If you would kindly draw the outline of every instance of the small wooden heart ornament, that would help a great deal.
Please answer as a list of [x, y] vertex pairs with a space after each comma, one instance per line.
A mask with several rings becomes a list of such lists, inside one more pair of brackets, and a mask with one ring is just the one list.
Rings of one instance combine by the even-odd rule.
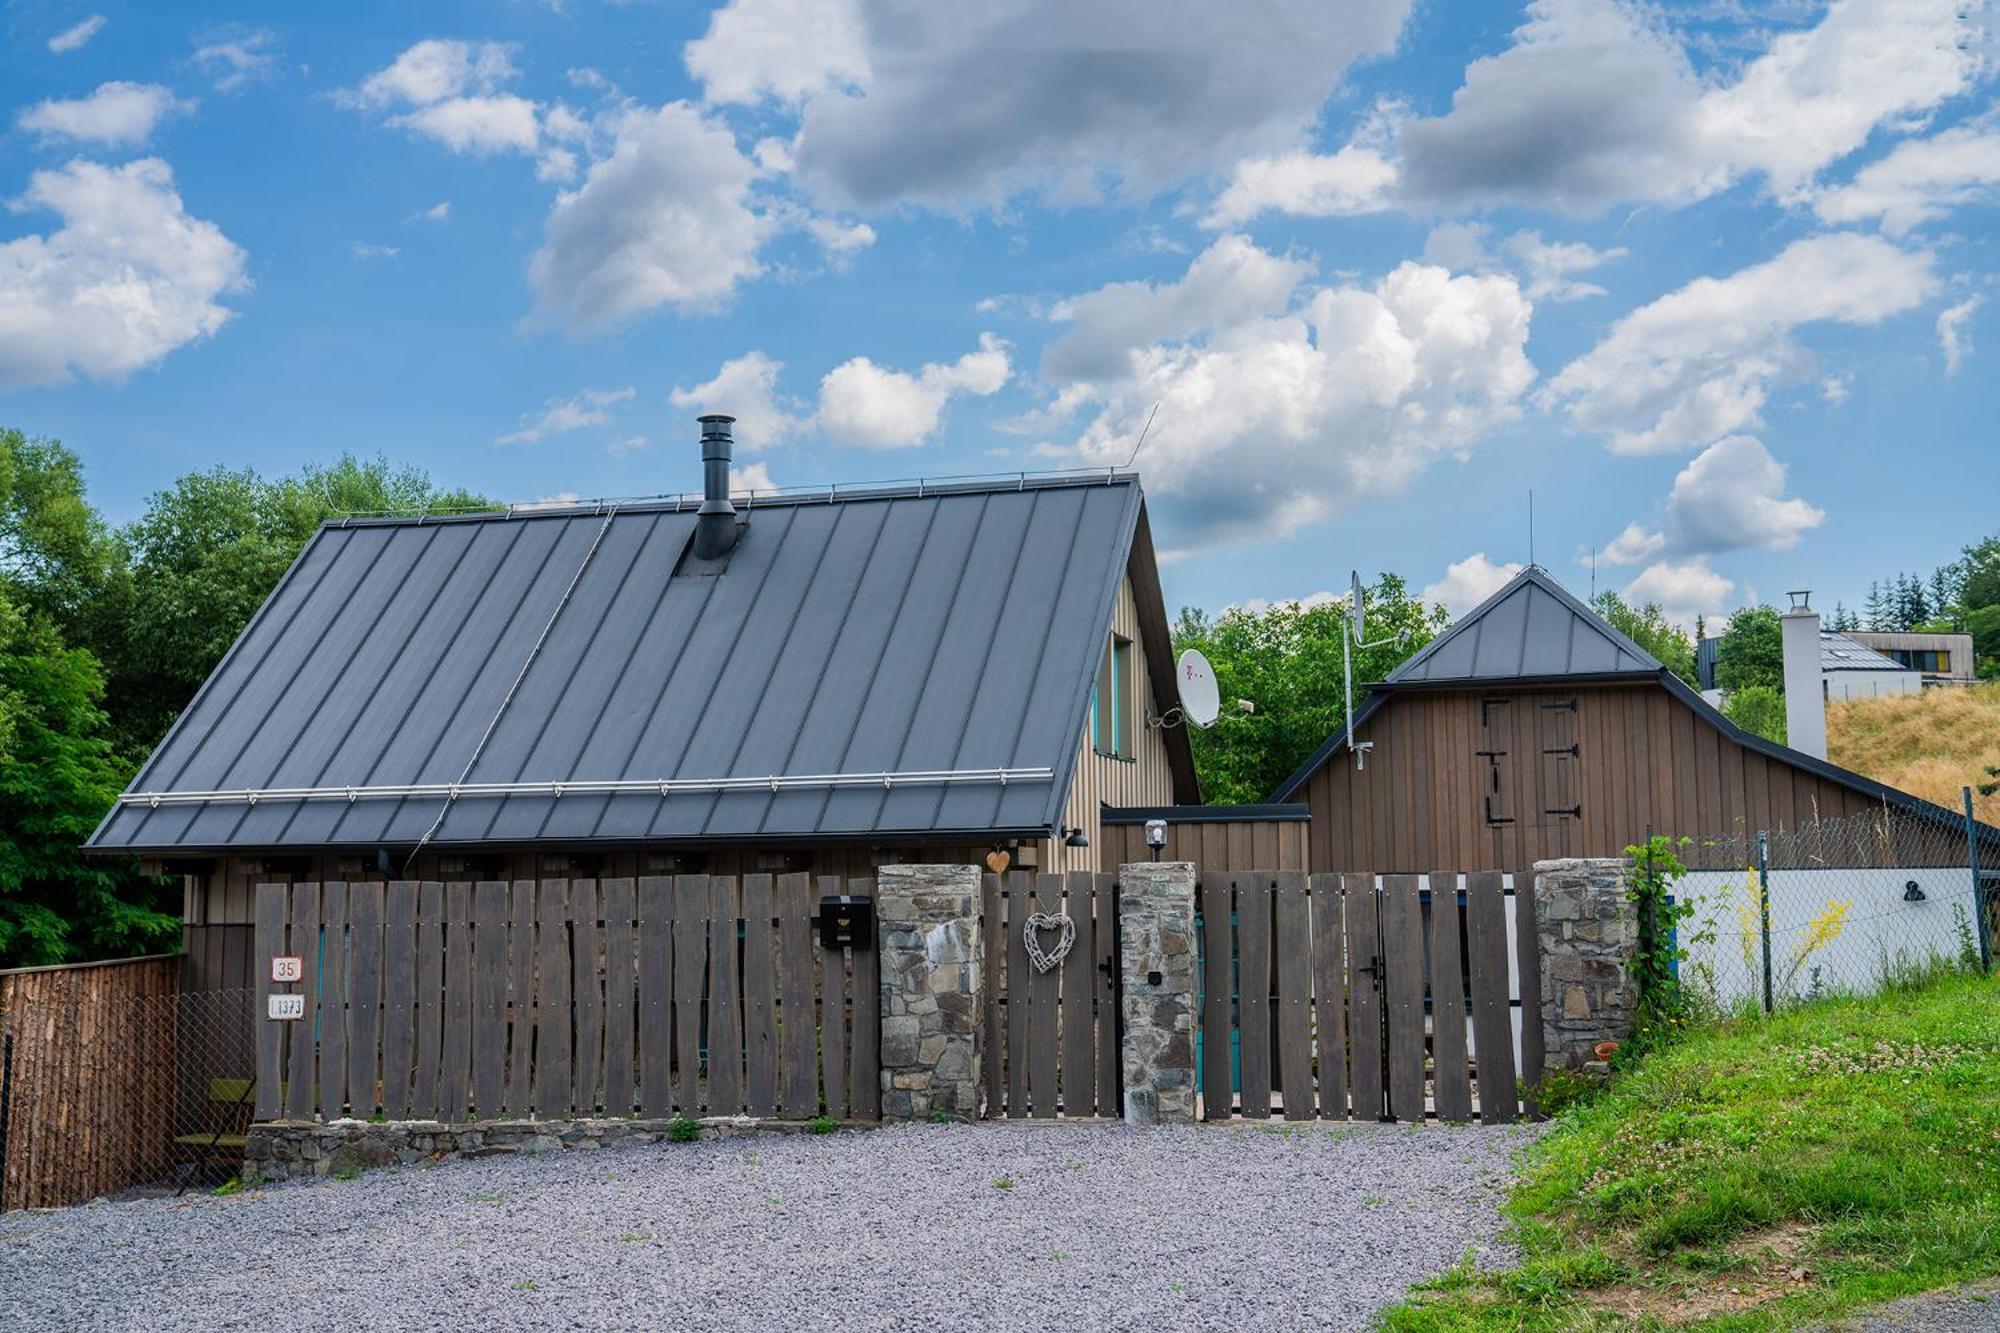
[[997, 874], [1004, 873], [1011, 864], [1011, 854], [1003, 849], [989, 852], [985, 857], [985, 863], [990, 872]]
[[[1030, 961], [1038, 973], [1047, 973], [1067, 955], [1074, 943], [1076, 931], [1072, 918], [1066, 913], [1037, 913], [1029, 916], [1024, 924], [1023, 939]], [[1051, 930], [1059, 932], [1052, 948], [1044, 951], [1040, 938], [1040, 932]]]

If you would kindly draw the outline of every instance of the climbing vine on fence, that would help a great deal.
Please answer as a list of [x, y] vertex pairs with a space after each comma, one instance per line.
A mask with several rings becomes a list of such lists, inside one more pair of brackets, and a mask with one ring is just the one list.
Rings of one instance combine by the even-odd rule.
[[1695, 904], [1684, 895], [1676, 897], [1675, 885], [1688, 872], [1677, 851], [1689, 841], [1655, 834], [1642, 844], [1629, 845], [1624, 851], [1634, 864], [1626, 892], [1638, 911], [1639, 939], [1631, 970], [1639, 992], [1631, 1054], [1657, 1044], [1688, 1020], [1693, 1006], [1679, 976], [1679, 966], [1687, 957], [1685, 929], [1694, 916]]

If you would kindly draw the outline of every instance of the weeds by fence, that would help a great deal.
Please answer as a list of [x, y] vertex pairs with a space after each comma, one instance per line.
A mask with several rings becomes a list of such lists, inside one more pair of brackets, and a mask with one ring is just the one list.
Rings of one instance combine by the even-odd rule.
[[1687, 911], [1680, 928], [1681, 982], [1696, 997], [1719, 1012], [1764, 1010], [1828, 995], [1865, 994], [1915, 985], [1944, 974], [1988, 969], [2000, 865], [1990, 832], [1964, 819], [1889, 808], [1855, 816], [1701, 842], [1698, 864], [1674, 888]]
[[0, 978], [0, 1046], [0, 1209], [59, 1206], [140, 1187], [170, 1189], [227, 1179], [237, 1168], [250, 1115], [254, 1059], [250, 1047], [249, 990], [177, 994], [178, 957], [133, 960]]

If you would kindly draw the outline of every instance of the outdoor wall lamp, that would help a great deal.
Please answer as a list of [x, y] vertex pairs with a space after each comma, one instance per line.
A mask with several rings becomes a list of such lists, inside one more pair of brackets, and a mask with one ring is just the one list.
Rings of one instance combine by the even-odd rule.
[[1087, 848], [1090, 844], [1081, 827], [1066, 827], [1061, 828], [1064, 846], [1074, 848]]
[[1908, 880], [1904, 888], [1903, 900], [1907, 902], [1921, 902], [1926, 900], [1926, 896], [1916, 880]]
[[1151, 852], [1152, 859], [1157, 860], [1167, 840], [1167, 830], [1166, 821], [1162, 819], [1148, 819], [1145, 824], [1145, 841]]

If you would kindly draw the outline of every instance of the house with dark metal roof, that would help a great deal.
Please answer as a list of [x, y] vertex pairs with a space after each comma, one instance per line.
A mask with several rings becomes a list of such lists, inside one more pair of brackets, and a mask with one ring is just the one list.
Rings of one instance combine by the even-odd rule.
[[1307, 859], [1312, 870], [1425, 873], [1442, 867], [1526, 873], [1542, 858], [1616, 856], [1653, 833], [1696, 839], [1689, 864], [1702, 864], [1705, 843], [1721, 849], [1748, 834], [1881, 809], [1930, 821], [1957, 822], [1958, 814], [1736, 727], [1649, 653], [1532, 565], [1370, 689], [1353, 722], [1354, 748], [1339, 730], [1269, 797], [1272, 803], [1303, 802], [1310, 810]]
[[139, 853], [164, 872], [186, 873], [190, 922], [248, 921], [249, 887], [260, 879], [640, 874], [674, 870], [815, 869], [848, 874], [888, 860], [1010, 852], [1015, 865], [1096, 869], [1100, 808], [1200, 801], [1186, 730], [1155, 725], [1174, 697], [1168, 624], [1138, 478], [1116, 471], [749, 496], [729, 493], [730, 418], [703, 417], [703, 494], [643, 502], [334, 521], [318, 531], [88, 842], [91, 851]]

